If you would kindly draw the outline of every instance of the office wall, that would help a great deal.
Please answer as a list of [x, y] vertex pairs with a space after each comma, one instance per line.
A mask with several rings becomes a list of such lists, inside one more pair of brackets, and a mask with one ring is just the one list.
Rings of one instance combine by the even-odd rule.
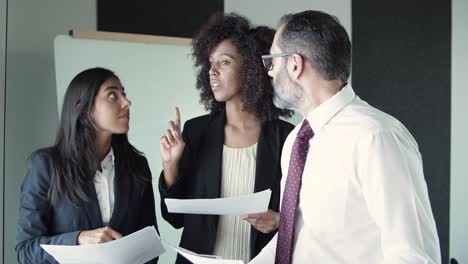
[[[114, 0], [97, 0], [97, 27], [99, 31], [106, 31], [156, 35], [182, 37], [191, 38], [207, 20], [213, 12], [223, 12], [223, 0], [214, 0], [192, 1], [182, 0], [160, 1], [118, 1], [118, 3]], [[122, 19], [122, 17], [130, 18], [132, 19]]]
[[430, 201], [438, 232], [443, 263], [448, 262], [449, 243], [450, 166], [451, 72], [451, 1], [423, 0], [414, 1], [396, 0], [383, 2], [370, 0], [362, 0], [352, 2], [353, 46], [353, 85], [358, 95], [372, 105], [394, 116], [406, 126], [418, 143], [423, 160], [425, 179], [427, 183]]
[[452, 114], [451, 133], [451, 195], [450, 218], [450, 257], [456, 258], [461, 263], [468, 263], [468, 253], [467, 249], [468, 235], [468, 200], [467, 196], [468, 178], [468, 161], [467, 157], [468, 141], [468, 86], [466, 81], [466, 77], [468, 72], [468, 32], [466, 28], [468, 24], [468, 17], [466, 13], [468, 10], [468, 0], [452, 0], [452, 83], [451, 110]]
[[254, 23], [267, 25], [276, 29], [279, 21], [282, 16], [288, 13], [292, 13], [310, 9], [322, 10], [337, 17], [351, 36], [351, 0], [320, 0], [316, 1], [304, 0], [293, 0], [289, 1], [273, 0], [258, 0], [254, 1], [244, 0], [224, 0], [224, 8], [225, 12], [236, 12], [246, 16]]
[[7, 18], [7, 52], [5, 146], [4, 238], [4, 263], [16, 263], [16, 255], [14, 251], [15, 241], [15, 230], [17, 219], [18, 194], [26, 169], [28, 155], [35, 149], [53, 143], [57, 126], [56, 88], [55, 83], [53, 47], [53, 40], [56, 35], [66, 33], [71, 28], [96, 29], [96, 0], [44, 0], [38, 1], [16, 0], [8, 1]]
[[7, 19], [6, 16], [7, 0], [0, 0], [0, 247], [1, 251], [0, 264], [3, 264], [3, 228], [3, 219], [4, 215], [3, 211], [4, 207], [3, 198], [4, 188], [4, 175], [3, 171], [4, 167], [4, 115], [5, 81], [6, 57], [5, 53], [6, 47], [6, 23]]

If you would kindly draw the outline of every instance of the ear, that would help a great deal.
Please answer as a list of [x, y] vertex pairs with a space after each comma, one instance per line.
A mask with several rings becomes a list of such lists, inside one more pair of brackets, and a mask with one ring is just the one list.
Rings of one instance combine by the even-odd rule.
[[295, 53], [296, 54], [291, 55], [291, 59], [290, 60], [291, 62], [289, 66], [290, 75], [294, 81], [300, 78], [304, 70], [304, 60], [300, 55]]

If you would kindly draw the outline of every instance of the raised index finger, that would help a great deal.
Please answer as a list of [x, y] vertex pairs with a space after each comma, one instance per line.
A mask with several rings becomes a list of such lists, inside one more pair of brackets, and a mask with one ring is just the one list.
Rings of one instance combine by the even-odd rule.
[[175, 123], [176, 127], [180, 129], [180, 121], [181, 123], [180, 116], [180, 112], [178, 107], [176, 105], [175, 110], [176, 108], [176, 114]]

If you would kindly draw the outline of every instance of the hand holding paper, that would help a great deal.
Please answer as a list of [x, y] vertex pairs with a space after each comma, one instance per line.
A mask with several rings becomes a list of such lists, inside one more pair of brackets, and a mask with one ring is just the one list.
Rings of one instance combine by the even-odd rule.
[[92, 245], [66, 246], [62, 245], [47, 245], [41, 244], [42, 248], [56, 259], [59, 263], [66, 264], [79, 263], [98, 264], [114, 263], [121, 264], [129, 264], [144, 263], [152, 259], [161, 255], [165, 250], [161, 243], [160, 239], [154, 227], [147, 227], [122, 238], [104, 243]]

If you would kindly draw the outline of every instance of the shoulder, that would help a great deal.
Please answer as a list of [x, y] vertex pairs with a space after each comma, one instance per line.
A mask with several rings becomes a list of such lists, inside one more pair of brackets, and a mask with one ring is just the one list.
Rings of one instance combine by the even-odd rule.
[[292, 124], [286, 121], [279, 119], [276, 119], [272, 120], [273, 124], [278, 127], [281, 131], [287, 132], [288, 134], [293, 130], [295, 126]]
[[135, 153], [135, 158], [138, 164], [138, 165], [142, 166], [149, 167], [147, 159], [145, 155], [141, 153]]
[[356, 129], [357, 129], [363, 134], [376, 134], [384, 132], [397, 131], [406, 129], [402, 123], [394, 117], [370, 105], [366, 102], [358, 98], [354, 102], [344, 109], [343, 113], [340, 114], [337, 121], [341, 122], [345, 122], [352, 123]]
[[138, 164], [138, 166], [142, 168], [146, 178], [152, 179], [152, 175], [147, 158], [142, 154], [138, 154], [137, 160]]
[[184, 129], [201, 129], [205, 127], [217, 119], [221, 117], [222, 112], [217, 112], [219, 113], [212, 113], [200, 116], [187, 120], [184, 125]]
[[263, 125], [262, 129], [270, 132], [271, 133], [275, 133], [284, 141], [294, 128], [294, 125], [286, 121], [279, 119], [272, 119], [272, 120], [264, 122]]
[[130, 145], [129, 149], [125, 151], [122, 150], [122, 147], [116, 147], [114, 144], [113, 147], [114, 154], [116, 158], [116, 162], [128, 162], [130, 163], [126, 163], [131, 167], [149, 167], [148, 164], [147, 158], [146, 158], [145, 154], [137, 150], [134, 146]]
[[346, 108], [334, 124], [340, 125], [342, 131], [346, 131], [349, 136], [354, 135], [356, 140], [363, 142], [379, 140], [383, 140], [386, 142], [389, 140], [404, 141], [407, 146], [417, 149], [417, 143], [407, 128], [397, 119], [391, 115], [384, 112], [366, 103], [358, 98], [353, 104]]
[[50, 166], [50, 164], [52, 161], [52, 150], [49, 148], [43, 148], [45, 149], [40, 149], [33, 152], [30, 156], [30, 164], [29, 168], [31, 169], [48, 171]]
[[23, 181], [22, 189], [24, 190], [35, 189], [48, 190], [49, 186], [52, 160], [52, 154], [50, 149], [41, 149], [37, 150], [31, 154], [29, 167], [25, 177]]
[[186, 143], [193, 144], [197, 144], [204, 136], [213, 134], [223, 130], [224, 125], [225, 121], [225, 114], [222, 110], [221, 112], [213, 113], [193, 118], [186, 121], [183, 127], [182, 134]]

